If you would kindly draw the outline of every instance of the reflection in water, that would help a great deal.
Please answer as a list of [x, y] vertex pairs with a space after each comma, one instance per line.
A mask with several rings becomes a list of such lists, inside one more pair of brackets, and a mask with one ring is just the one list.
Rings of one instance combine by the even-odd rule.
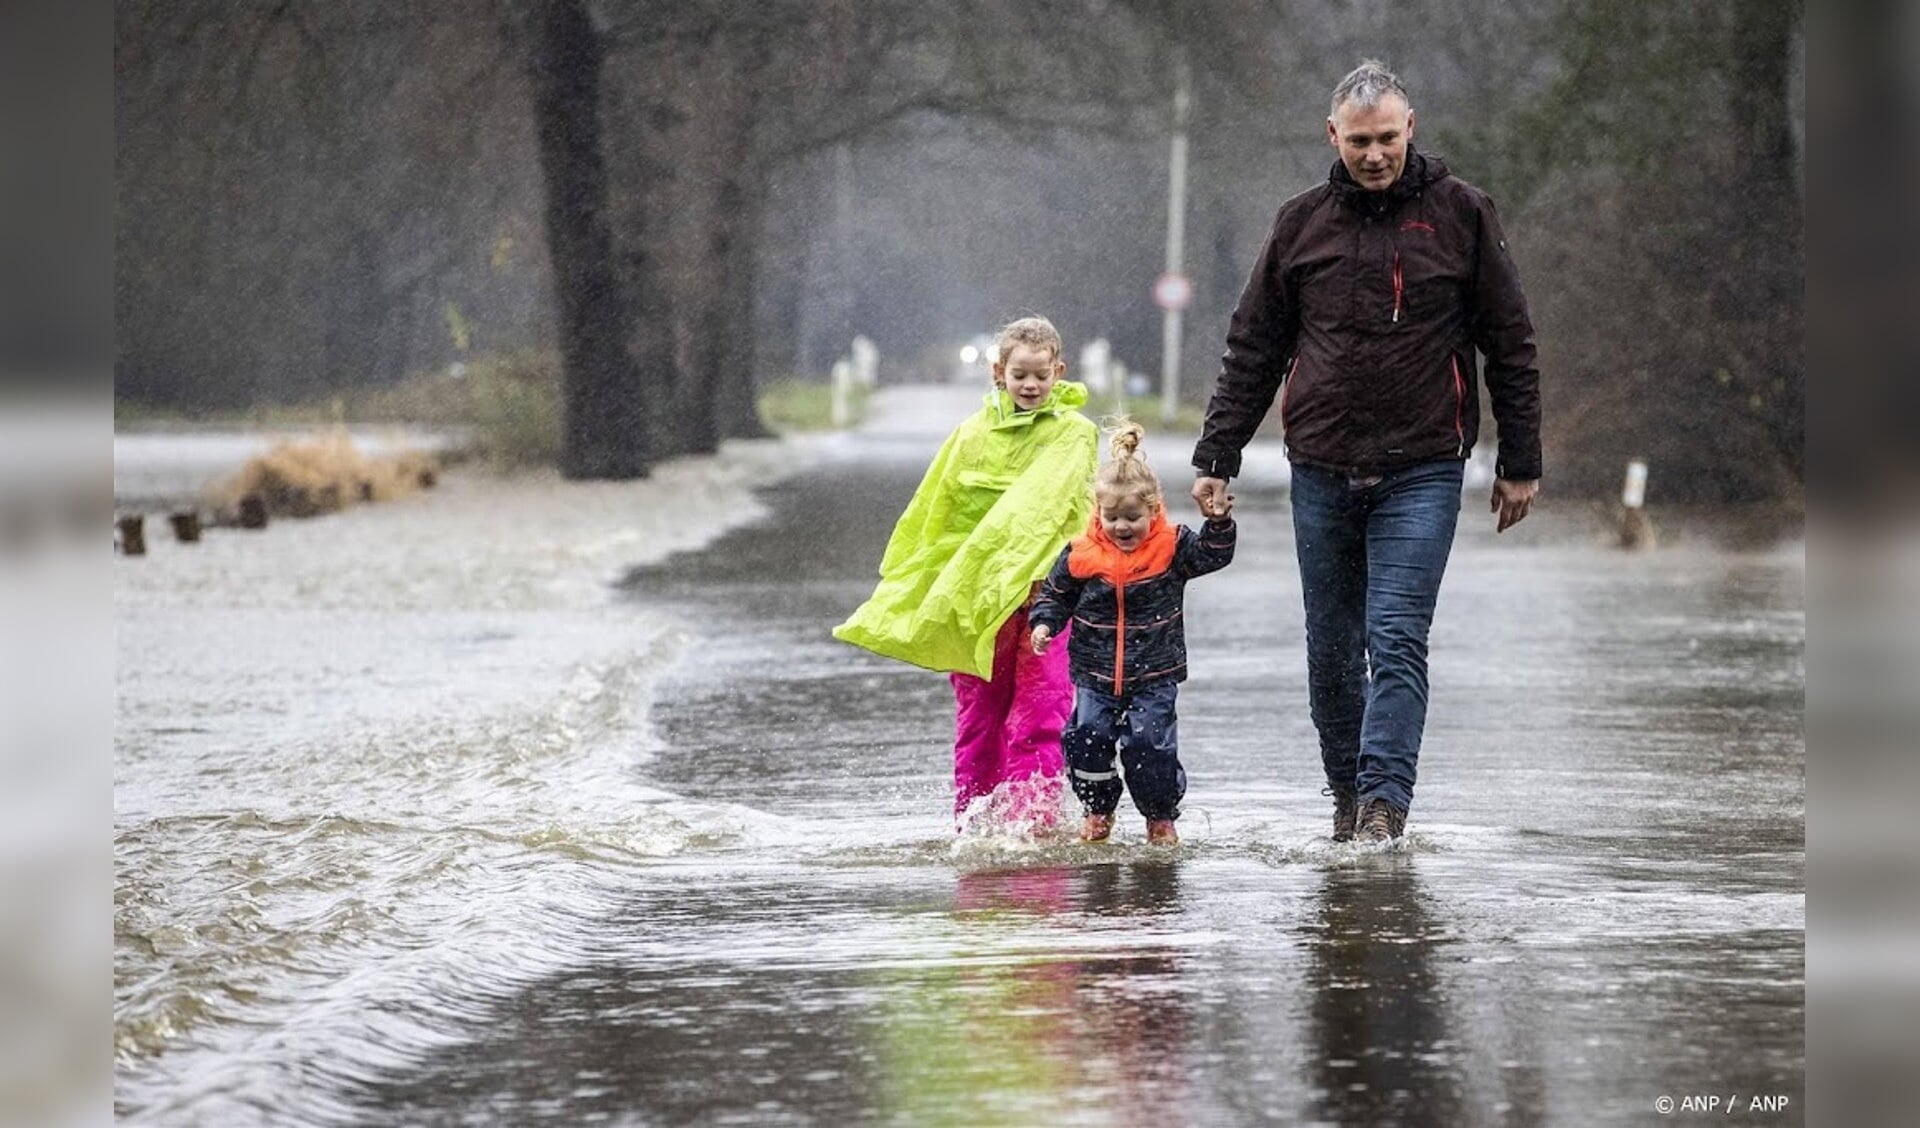
[[[1082, 1068], [1083, 1100], [1112, 1107], [1117, 1123], [1172, 1124], [1189, 1122], [1194, 1114], [1188, 1103], [1188, 1050], [1192, 1035], [1192, 987], [1184, 982], [1175, 953], [1156, 946], [1128, 954], [1112, 953], [1078, 962], [1079, 1038]], [[1153, 860], [1124, 865], [1103, 865], [1080, 869], [1086, 914], [1113, 918], [1120, 928], [1144, 928], [1152, 917], [1172, 918], [1180, 911], [1178, 865], [1170, 860]]]
[[1326, 871], [1318, 895], [1316, 937], [1309, 949], [1305, 986], [1312, 994], [1308, 1009], [1315, 1111], [1327, 1120], [1342, 1123], [1454, 1124], [1464, 1119], [1460, 1057], [1448, 1034], [1447, 997], [1431, 964], [1441, 928], [1431, 916], [1410, 857], [1382, 853], [1367, 865], [1334, 867]]
[[[887, 1116], [908, 1122], [942, 1124], [1030, 1123], [1076, 1111], [1103, 1110], [1102, 1120], [1115, 1123], [1177, 1123], [1184, 1120], [1185, 1058], [1191, 1024], [1176, 959], [1155, 939], [1155, 917], [1172, 916], [1178, 906], [1178, 868], [1168, 860], [1130, 864], [1037, 867], [961, 873], [956, 882], [954, 909], [979, 938], [979, 947], [935, 966], [899, 973], [887, 992], [898, 1008], [888, 1027], [880, 1071], [886, 1091], [880, 1107]], [[1032, 929], [1036, 923], [1083, 937], [1098, 957], [1066, 957]], [[1058, 937], [1077, 948], [1079, 936]]]

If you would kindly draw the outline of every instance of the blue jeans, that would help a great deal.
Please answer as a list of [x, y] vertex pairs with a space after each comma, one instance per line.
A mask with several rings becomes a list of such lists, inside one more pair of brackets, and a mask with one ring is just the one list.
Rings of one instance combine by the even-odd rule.
[[1125, 772], [1125, 787], [1142, 815], [1149, 820], [1176, 819], [1187, 781], [1178, 757], [1176, 701], [1179, 684], [1171, 679], [1149, 683], [1131, 695], [1118, 697], [1083, 686], [1076, 687], [1074, 713], [1061, 740], [1073, 790], [1089, 813], [1110, 815], [1116, 810], [1122, 791], [1120, 774], [1115, 767], [1116, 753]]
[[1339, 472], [1297, 463], [1292, 466], [1291, 503], [1306, 615], [1310, 704], [1329, 787], [1367, 799], [1382, 798], [1403, 810], [1410, 808], [1428, 701], [1428, 635], [1461, 504], [1464, 463], [1452, 460], [1423, 463], [1370, 480], [1354, 480]]

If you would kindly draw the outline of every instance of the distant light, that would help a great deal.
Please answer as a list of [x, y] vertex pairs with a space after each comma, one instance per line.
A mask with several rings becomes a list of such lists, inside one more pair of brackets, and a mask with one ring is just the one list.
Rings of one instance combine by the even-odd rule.
[[970, 344], [963, 347], [960, 352], [962, 363], [970, 365], [976, 362], [980, 358], [980, 353], [977, 347]]

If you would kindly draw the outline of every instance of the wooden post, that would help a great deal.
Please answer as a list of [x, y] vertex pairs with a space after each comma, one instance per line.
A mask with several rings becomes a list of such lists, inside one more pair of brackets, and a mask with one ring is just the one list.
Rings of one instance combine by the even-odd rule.
[[1636, 459], [1627, 463], [1621, 500], [1623, 512], [1618, 544], [1622, 549], [1633, 550], [1651, 549], [1655, 543], [1654, 531], [1644, 509], [1648, 467], [1644, 461]]
[[116, 544], [120, 554], [127, 556], [142, 556], [146, 554], [146, 548], [144, 536], [144, 516], [140, 514], [128, 514], [116, 518]]
[[238, 503], [238, 525], [244, 529], [265, 529], [268, 523], [268, 510], [265, 498], [260, 494], [255, 492], [244, 495]]
[[201, 538], [202, 525], [199, 511], [188, 509], [175, 511], [169, 515], [168, 521], [176, 540], [182, 543], [198, 543]]

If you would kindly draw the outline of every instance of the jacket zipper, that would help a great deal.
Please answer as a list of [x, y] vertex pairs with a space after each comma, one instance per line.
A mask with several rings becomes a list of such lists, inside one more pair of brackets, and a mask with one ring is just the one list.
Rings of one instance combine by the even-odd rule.
[[1286, 428], [1287, 410], [1301, 358], [1297, 352], [1285, 377], [1280, 402], [1280, 421], [1284, 438]]
[[1392, 277], [1394, 300], [1391, 318], [1392, 323], [1398, 324], [1402, 307], [1403, 287], [1403, 275], [1400, 252], [1396, 249], [1393, 256]]
[[1466, 453], [1466, 446], [1464, 439], [1463, 413], [1464, 409], [1464, 383], [1459, 367], [1457, 355], [1449, 355], [1456, 396], [1456, 415], [1455, 419], [1457, 443], [1457, 454], [1463, 457]]
[[1116, 654], [1115, 658], [1113, 692], [1115, 696], [1121, 696], [1124, 673], [1124, 656], [1126, 637], [1124, 578], [1116, 576], [1115, 594], [1116, 598], [1117, 622], [1115, 637]]

